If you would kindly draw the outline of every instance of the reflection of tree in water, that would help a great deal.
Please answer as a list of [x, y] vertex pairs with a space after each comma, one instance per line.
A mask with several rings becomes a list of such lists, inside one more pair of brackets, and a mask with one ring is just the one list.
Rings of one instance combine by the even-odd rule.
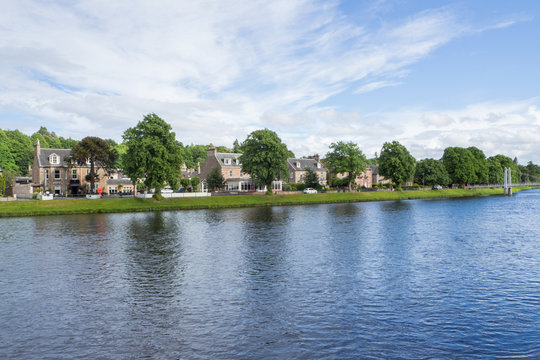
[[142, 303], [146, 302], [155, 304], [161, 301], [160, 299], [166, 300], [178, 293], [182, 277], [182, 270], [181, 257], [183, 253], [182, 242], [180, 235], [179, 224], [174, 214], [165, 214], [161, 212], [154, 212], [134, 217], [127, 226], [127, 244], [126, 251], [129, 260], [127, 266], [128, 278], [132, 286], [134, 301]]
[[248, 329], [244, 329], [242, 333], [257, 333], [268, 339], [277, 339], [288, 326], [288, 305], [284, 298], [289, 280], [289, 269], [287, 261], [289, 237], [288, 230], [290, 209], [282, 207], [265, 207], [263, 208], [245, 209], [242, 227], [243, 242], [245, 247], [244, 257], [245, 299], [247, 306], [246, 313], [242, 315], [249, 318]]

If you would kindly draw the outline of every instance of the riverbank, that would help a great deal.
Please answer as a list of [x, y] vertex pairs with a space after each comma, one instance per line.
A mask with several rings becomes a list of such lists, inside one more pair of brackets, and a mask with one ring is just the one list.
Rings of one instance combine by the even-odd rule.
[[[497, 189], [474, 189], [470, 190], [460, 189], [433, 191], [401, 191], [334, 193], [306, 194], [262, 196], [230, 196], [183, 198], [172, 198], [159, 201], [152, 199], [126, 198], [92, 200], [82, 199], [66, 199], [50, 201], [17, 201], [3, 203], [0, 207], [0, 217], [11, 217], [77, 214], [136, 212], [176, 210], [209, 209], [232, 208], [264, 206], [303, 205], [314, 204], [354, 202], [403, 200], [437, 198], [452, 198], [497, 195], [503, 195], [503, 188]], [[514, 192], [529, 189], [529, 187], [513, 188]]]

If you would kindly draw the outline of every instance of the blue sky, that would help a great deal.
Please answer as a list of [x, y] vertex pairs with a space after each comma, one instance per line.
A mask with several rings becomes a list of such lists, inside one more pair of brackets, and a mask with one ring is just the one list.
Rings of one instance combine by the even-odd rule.
[[540, 1], [318, 1], [314, 0], [234, 1], [63, 1], [0, 0], [0, 129], [18, 129], [30, 135], [42, 125], [64, 137], [80, 138], [91, 135], [120, 141], [123, 132], [153, 111], [172, 125], [178, 139], [184, 143], [231, 145], [236, 138], [241, 141], [253, 130], [267, 127], [277, 132], [295, 155], [325, 154], [332, 141], [354, 141], [370, 157], [387, 141], [397, 140], [403, 143], [417, 159], [440, 157], [445, 146], [478, 146], [489, 156], [501, 153], [540, 164], [540, 45]]

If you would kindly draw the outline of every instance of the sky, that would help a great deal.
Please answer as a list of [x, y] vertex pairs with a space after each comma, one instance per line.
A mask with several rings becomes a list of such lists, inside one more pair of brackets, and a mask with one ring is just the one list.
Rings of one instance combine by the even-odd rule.
[[387, 142], [396, 140], [405, 145], [416, 159], [440, 158], [446, 146], [477, 146], [488, 156], [501, 154], [540, 164], [540, 1], [467, 0], [461, 1], [376, 1], [280, 0], [264, 1], [96, 0], [90, 1], [0, 0], [0, 129], [17, 129], [30, 135], [43, 126], [60, 136], [80, 139], [90, 135], [122, 141], [122, 132], [138, 123], [146, 114], [155, 113], [170, 124], [182, 144], [211, 144], [232, 147], [235, 138], [242, 142], [251, 131], [266, 128], [275, 131], [297, 157], [327, 153], [332, 142], [353, 140], [369, 158]]

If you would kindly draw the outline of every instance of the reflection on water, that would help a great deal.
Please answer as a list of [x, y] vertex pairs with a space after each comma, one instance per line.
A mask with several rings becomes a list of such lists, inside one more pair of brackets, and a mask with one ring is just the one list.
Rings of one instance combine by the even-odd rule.
[[504, 357], [535, 358], [540, 356], [540, 226], [540, 191], [527, 191], [510, 198], [498, 197], [467, 199], [411, 201], [219, 210], [0, 219], [0, 358], [98, 358], [420, 358], [491, 358]]

